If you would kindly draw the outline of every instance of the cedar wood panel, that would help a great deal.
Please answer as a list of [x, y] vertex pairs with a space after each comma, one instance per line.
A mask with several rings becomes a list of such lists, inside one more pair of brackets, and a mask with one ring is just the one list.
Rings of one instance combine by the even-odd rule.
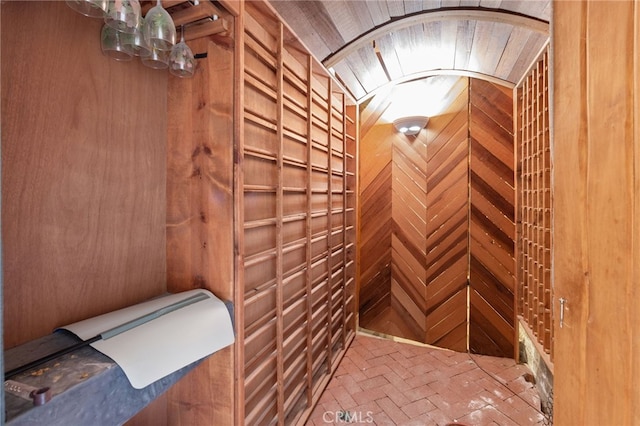
[[559, 297], [566, 300], [562, 326], [556, 315], [554, 335], [554, 423], [560, 425], [576, 424], [591, 425], [611, 424], [631, 425], [640, 423], [640, 356], [637, 344], [640, 339], [640, 285], [640, 208], [640, 62], [640, 5], [636, 2], [580, 1], [582, 2], [554, 2], [553, 79], [553, 117], [554, 251], [553, 255], [554, 309], [560, 310]]
[[514, 345], [514, 292], [515, 278], [514, 241], [515, 237], [514, 210], [514, 146], [512, 113], [513, 109], [512, 90], [473, 78], [471, 85], [470, 110], [470, 186], [471, 190], [470, 223], [470, 311], [469, 348], [471, 352], [489, 355], [512, 357]]
[[[368, 126], [361, 140], [361, 234], [363, 261], [368, 267], [361, 272], [361, 326], [366, 327], [381, 327], [375, 318], [390, 307], [399, 314], [393, 318], [404, 323], [394, 329], [404, 337], [461, 351], [467, 351], [467, 284], [471, 277], [470, 349], [475, 352], [513, 357], [514, 331], [513, 327], [514, 245], [514, 188], [511, 90], [481, 80], [461, 78], [450, 89], [446, 97], [450, 104], [445, 112], [431, 119], [426, 130], [415, 137], [406, 137], [393, 132], [391, 125], [381, 124], [382, 111], [389, 106], [387, 101], [374, 98], [362, 115], [368, 118]], [[370, 124], [375, 117], [379, 125]]]

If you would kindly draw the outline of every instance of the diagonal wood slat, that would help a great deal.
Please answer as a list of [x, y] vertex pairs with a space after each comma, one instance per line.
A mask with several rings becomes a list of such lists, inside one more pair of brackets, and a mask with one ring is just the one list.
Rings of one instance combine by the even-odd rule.
[[422, 341], [425, 332], [426, 272], [425, 254], [427, 189], [426, 184], [426, 138], [422, 135], [415, 138], [408, 138], [397, 134], [393, 139], [393, 162], [395, 166], [393, 170], [392, 199], [393, 232], [392, 257], [392, 304], [412, 330], [414, 339]]
[[514, 241], [515, 235], [514, 212], [514, 165], [512, 118], [512, 91], [481, 80], [472, 80], [470, 102], [470, 138], [471, 142], [470, 177], [471, 196], [470, 217], [470, 291], [469, 348], [471, 352], [488, 355], [512, 357], [514, 353], [514, 293], [515, 278]]
[[[461, 77], [451, 88], [447, 96], [447, 108], [431, 120], [426, 131], [412, 139], [393, 133], [389, 125], [378, 122], [370, 128], [363, 139], [362, 168], [361, 241], [364, 247], [362, 252], [361, 299], [365, 301], [365, 320], [389, 306], [383, 317], [399, 323], [392, 327], [385, 325], [387, 330], [401, 330], [402, 336], [453, 350], [512, 357], [514, 345], [514, 181], [511, 90], [488, 82]], [[375, 98], [368, 116], [380, 116], [387, 103]]]
[[[467, 306], [467, 275], [468, 177], [467, 164], [468, 160], [467, 115], [466, 103], [453, 102], [446, 111], [449, 121], [435, 121], [430, 129], [433, 134], [427, 153], [427, 279], [426, 342], [458, 351], [466, 351]], [[458, 97], [465, 100], [468, 96], [468, 86]]]
[[363, 188], [361, 198], [362, 202], [361, 215], [361, 252], [360, 303], [359, 308], [362, 326], [366, 326], [369, 318], [373, 318], [390, 303], [391, 249], [391, 212], [389, 208], [391, 201], [391, 163], [387, 163], [367, 187]]

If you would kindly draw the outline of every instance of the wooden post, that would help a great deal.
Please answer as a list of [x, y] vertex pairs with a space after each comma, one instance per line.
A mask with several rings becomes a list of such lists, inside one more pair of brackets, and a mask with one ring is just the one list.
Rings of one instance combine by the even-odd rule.
[[[206, 288], [222, 299], [234, 301], [233, 180], [233, 152], [234, 58], [233, 51], [202, 39], [192, 42], [195, 53], [207, 52], [207, 57], [199, 60], [194, 78], [187, 80], [171, 78], [169, 82], [167, 172], [167, 288], [171, 293], [196, 288]], [[169, 391], [168, 423], [174, 425], [211, 424], [234, 425], [234, 344], [209, 357], [188, 376]]]

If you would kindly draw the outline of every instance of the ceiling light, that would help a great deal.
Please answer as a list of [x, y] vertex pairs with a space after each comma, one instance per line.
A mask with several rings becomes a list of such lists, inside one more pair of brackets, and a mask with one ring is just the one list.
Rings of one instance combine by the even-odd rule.
[[397, 131], [404, 134], [408, 136], [413, 136], [418, 134], [427, 125], [429, 118], [425, 116], [411, 116], [399, 118], [393, 121], [393, 125]]

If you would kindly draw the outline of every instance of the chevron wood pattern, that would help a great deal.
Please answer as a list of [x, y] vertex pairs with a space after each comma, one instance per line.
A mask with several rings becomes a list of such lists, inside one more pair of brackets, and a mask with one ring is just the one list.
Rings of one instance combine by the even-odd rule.
[[444, 120], [438, 120], [430, 123], [430, 128], [433, 138], [429, 143], [427, 154], [427, 224], [426, 257], [427, 273], [426, 334], [424, 342], [459, 351], [467, 351], [467, 280], [468, 258], [468, 156], [467, 119], [468, 79], [461, 79], [462, 84], [455, 87], [457, 96], [448, 109]]
[[424, 341], [426, 318], [426, 249], [425, 245], [426, 235], [427, 200], [426, 175], [426, 137], [407, 138], [396, 133], [393, 138], [392, 167], [392, 263], [391, 302], [393, 307], [403, 318], [412, 331], [413, 336], [407, 336], [419, 341]]
[[483, 81], [474, 79], [471, 84], [470, 97], [470, 208], [470, 291], [469, 350], [474, 353], [510, 357], [514, 355], [514, 295], [515, 277], [514, 242], [515, 235], [514, 210], [515, 191], [514, 186], [513, 115], [512, 90]]
[[[448, 104], [444, 111], [431, 119], [427, 129], [412, 139], [393, 132], [390, 125], [381, 123], [382, 110], [390, 104], [376, 98], [362, 116], [369, 117], [366, 132], [361, 141], [361, 279], [360, 303], [361, 325], [366, 328], [383, 318], [404, 323], [387, 329], [402, 332], [404, 337], [454, 350], [513, 357], [514, 324], [514, 170], [511, 90], [475, 79], [457, 78], [450, 81], [444, 98]], [[385, 315], [385, 309], [393, 310], [394, 315]], [[380, 120], [373, 126], [374, 117]]]
[[390, 305], [391, 283], [391, 230], [392, 226], [391, 213], [391, 188], [392, 178], [391, 143], [388, 137], [391, 130], [377, 125], [361, 141], [360, 149], [362, 158], [367, 160], [367, 168], [361, 168], [360, 211], [361, 218], [360, 241], [360, 295], [359, 302], [360, 324], [365, 327]]

